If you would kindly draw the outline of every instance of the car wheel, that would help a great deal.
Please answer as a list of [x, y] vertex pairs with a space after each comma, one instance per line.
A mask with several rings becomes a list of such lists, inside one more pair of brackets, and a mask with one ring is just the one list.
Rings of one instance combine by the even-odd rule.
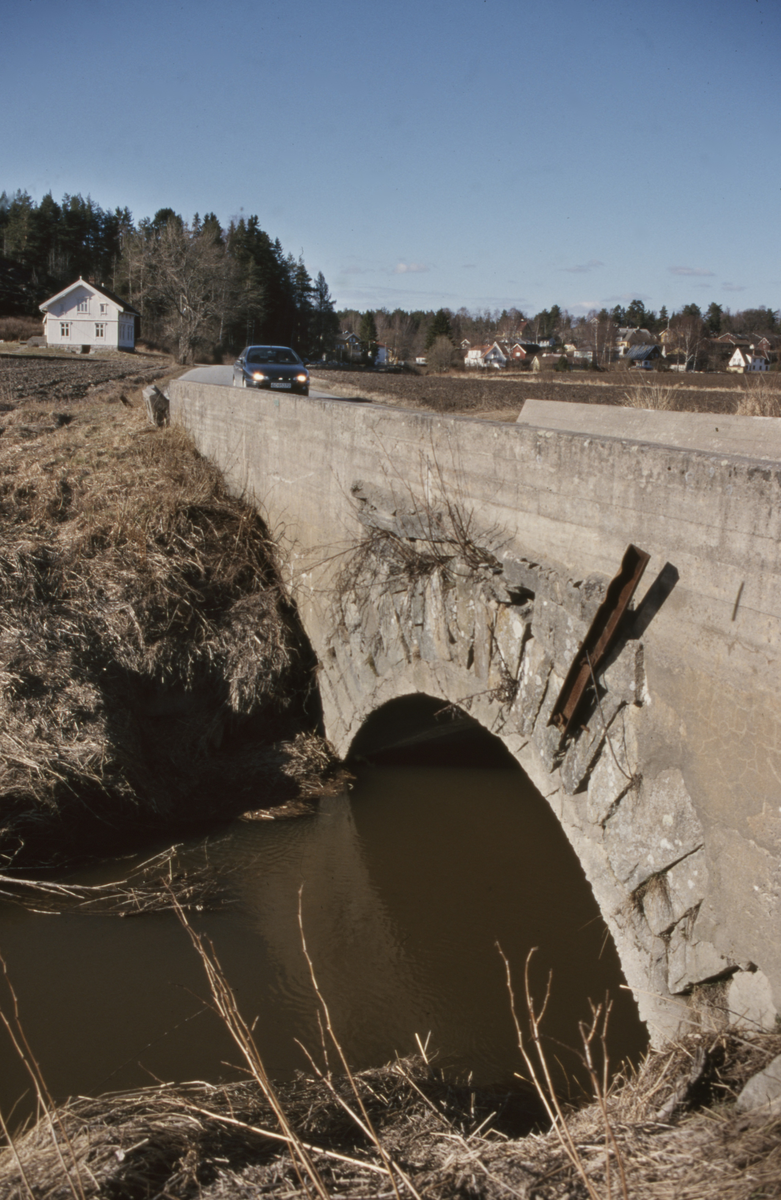
[[309, 388], [307, 387], [303, 389], [301, 394], [308, 397], [309, 393]]

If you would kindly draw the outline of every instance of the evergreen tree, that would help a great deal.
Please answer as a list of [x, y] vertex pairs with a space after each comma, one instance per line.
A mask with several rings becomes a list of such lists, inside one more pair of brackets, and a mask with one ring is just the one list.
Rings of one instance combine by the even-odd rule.
[[339, 320], [334, 310], [334, 302], [323, 273], [319, 271], [313, 286], [313, 309], [310, 330], [310, 353], [321, 357], [333, 351], [336, 337], [339, 331]]
[[705, 320], [709, 336], [716, 337], [721, 333], [721, 329], [723, 313], [722, 306], [713, 301], [705, 312]]
[[439, 309], [435, 314], [429, 325], [426, 336], [425, 345], [426, 350], [430, 349], [438, 337], [447, 337], [452, 343], [452, 330], [449, 311], [445, 309]]
[[363, 352], [366, 360], [373, 363], [377, 353], [377, 341], [378, 337], [375, 317], [373, 312], [369, 310], [362, 315], [359, 335]]

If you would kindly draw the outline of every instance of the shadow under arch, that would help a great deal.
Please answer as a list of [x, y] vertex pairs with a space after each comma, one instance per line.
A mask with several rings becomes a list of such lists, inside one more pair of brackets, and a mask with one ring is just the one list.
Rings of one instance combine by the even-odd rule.
[[375, 764], [497, 768], [517, 766], [516, 762], [499, 738], [489, 732], [463, 709], [423, 693], [414, 693], [391, 700], [369, 715], [353, 740], [347, 758], [348, 762], [368, 761]]
[[553, 986], [545, 1025], [551, 1061], [562, 1062], [565, 1074], [585, 1084], [575, 1052], [579, 1045], [578, 1023], [590, 1019], [590, 1001], [600, 1004], [608, 993], [612, 1006], [608, 1042], [613, 1070], [626, 1058], [636, 1061], [647, 1046], [647, 1033], [622, 972], [616, 949], [580, 862], [553, 811], [500, 740], [463, 711], [429, 695], [417, 694], [394, 699], [373, 712], [355, 736], [347, 759], [357, 777], [350, 801], [367, 871], [408, 960], [408, 970], [428, 1000], [433, 1045], [442, 1052], [443, 1063], [486, 1080], [522, 1071], [498, 942], [510, 960], [521, 1028], [528, 1028], [523, 1001], [523, 974], [528, 951], [537, 947], [531, 975], [536, 1001], [542, 1002], [550, 970]]

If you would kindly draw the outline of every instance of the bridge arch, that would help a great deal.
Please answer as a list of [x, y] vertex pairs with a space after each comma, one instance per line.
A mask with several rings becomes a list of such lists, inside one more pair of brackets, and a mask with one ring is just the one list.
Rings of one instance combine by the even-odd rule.
[[[400, 926], [411, 940], [419, 971], [427, 972], [426, 994], [440, 995], [439, 968], [445, 1003], [458, 1012], [474, 1003], [472, 980], [479, 979], [482, 1013], [475, 1013], [475, 1027], [485, 1023], [503, 1030], [507, 1056], [516, 1050], [503, 967], [496, 949], [497, 939], [510, 962], [523, 1020], [522, 980], [528, 952], [535, 947], [531, 969], [532, 993], [541, 1000], [550, 970], [553, 984], [546, 1033], [566, 1047], [579, 1045], [577, 1021], [588, 1019], [589, 1001], [600, 1002], [609, 994], [613, 1010], [610, 1021], [611, 1061], [637, 1056], [647, 1045], [647, 1035], [626, 985], [615, 948], [581, 866], [555, 815], [503, 743], [466, 713], [429, 696], [413, 694], [389, 702], [371, 713], [354, 739], [346, 761], [356, 774], [353, 812], [374, 886], [390, 913], [403, 912]], [[419, 915], [413, 930], [405, 924], [411, 907]], [[455, 978], [466, 995], [452, 994]], [[567, 1069], [575, 1070], [574, 1056]]]
[[[618, 951], [623, 971], [652, 1037], [660, 1042], [678, 1031], [703, 983], [730, 979], [740, 968], [709, 940], [698, 922], [709, 884], [704, 830], [680, 770], [673, 768], [646, 776], [640, 732], [648, 703], [644, 646], [638, 634], [648, 613], [640, 611], [598, 674], [599, 697], [577, 729], [566, 737], [549, 720], [568, 669], [610, 582], [599, 574], [575, 581], [559, 563], [517, 560], [501, 565], [489, 546], [469, 545], [448, 529], [447, 513], [439, 519], [434, 547], [430, 531], [421, 537], [419, 505], [405, 511], [395, 496], [392, 529], [374, 494], [369, 533], [333, 584], [333, 601], [320, 659], [320, 688], [336, 747], [343, 756], [360, 743], [377, 714], [413, 695], [465, 716], [500, 741], [550, 806], [578, 858]], [[705, 1006], [724, 1001], [720, 983]]]
[[[255, 500], [273, 528], [286, 527], [288, 581], [317, 657], [326, 731], [338, 753], [345, 754], [369, 713], [395, 698], [419, 691], [461, 707], [504, 742], [553, 810], [578, 856], [618, 948], [623, 970], [656, 1043], [694, 1022], [742, 1017], [770, 1025], [781, 1004], [781, 951], [776, 933], [781, 916], [781, 702], [777, 685], [781, 640], [781, 446], [772, 419], [645, 413], [608, 409], [536, 402], [536, 416], [515, 425], [327, 400], [253, 395], [183, 379], [171, 385], [171, 414], [220, 467], [232, 491]], [[600, 699], [571, 737], [563, 739], [549, 720], [554, 700], [602, 593], [630, 541], [650, 553], [650, 588], [635, 622], [598, 678]], [[679, 583], [662, 606], [665, 572], [672, 563]], [[338, 588], [344, 563], [352, 570], [352, 587]]]

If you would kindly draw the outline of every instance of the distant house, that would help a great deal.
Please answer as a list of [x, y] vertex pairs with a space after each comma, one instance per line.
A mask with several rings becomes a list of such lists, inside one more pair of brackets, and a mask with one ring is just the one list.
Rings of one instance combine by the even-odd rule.
[[765, 353], [757, 352], [753, 345], [748, 348], [737, 347], [727, 363], [727, 370], [731, 372], [744, 373], [764, 371], [768, 369], [768, 359]]
[[362, 353], [360, 339], [353, 333], [345, 332], [338, 335], [335, 340], [336, 352], [338, 358], [343, 361], [355, 362], [361, 360]]
[[140, 312], [102, 285], [98, 286], [80, 279], [38, 306], [44, 314], [44, 333], [48, 345], [71, 349], [107, 349], [134, 350]]
[[531, 362], [534, 356], [539, 353], [540, 347], [536, 344], [496, 340], [491, 345], [485, 344], [469, 348], [465, 360], [465, 366], [504, 368], [511, 363], [520, 364], [527, 361]]
[[619, 359], [626, 358], [629, 350], [632, 346], [643, 344], [647, 345], [651, 343], [651, 334], [646, 328], [620, 327], [617, 332], [615, 347], [616, 357]]
[[661, 353], [660, 349], [658, 345], [641, 344], [628, 347], [625, 358], [631, 367], [649, 369], [653, 368], [654, 361], [660, 357]]
[[465, 360], [466, 367], [484, 367], [487, 365], [484, 360], [485, 355], [491, 350], [491, 344], [479, 344], [474, 346], [468, 346], [466, 351]]

